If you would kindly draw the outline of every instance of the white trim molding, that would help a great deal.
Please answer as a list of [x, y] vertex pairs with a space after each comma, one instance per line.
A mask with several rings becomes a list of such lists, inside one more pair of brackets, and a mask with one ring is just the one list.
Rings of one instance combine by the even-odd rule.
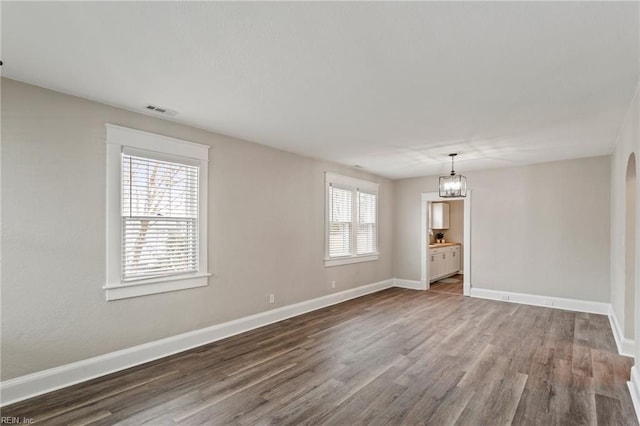
[[213, 274], [196, 274], [192, 276], [176, 279], [171, 277], [151, 282], [134, 283], [125, 285], [102, 286], [106, 291], [106, 297], [108, 301], [160, 293], [194, 288], [199, 287], [203, 287], [208, 285], [208, 278]]
[[271, 310], [223, 323], [106, 354], [0, 382], [0, 407], [122, 370], [239, 334], [257, 328], [299, 315], [392, 287], [394, 283], [393, 278], [383, 281], [327, 295], [321, 297]]
[[640, 419], [640, 374], [638, 370], [638, 366], [634, 365], [631, 369], [630, 381], [627, 382], [627, 384], [633, 404], [637, 419]]
[[421, 281], [401, 279], [393, 278], [394, 287], [396, 287], [415, 290], [427, 290], [427, 289]]
[[356, 255], [348, 257], [340, 258], [325, 259], [325, 267], [339, 266], [342, 265], [357, 263], [373, 261], [377, 261], [379, 257], [378, 253], [368, 255]]
[[[106, 217], [106, 273], [104, 289], [107, 301], [206, 286], [210, 275], [208, 268], [208, 255], [207, 232], [208, 216], [207, 212], [208, 200], [208, 167], [210, 146], [143, 131], [105, 123], [107, 160], [106, 174], [107, 178]], [[123, 227], [121, 206], [122, 200], [122, 154], [127, 154], [167, 161], [189, 164], [198, 168], [197, 267], [197, 271], [189, 273], [134, 281], [124, 281], [121, 275], [122, 271]]]
[[634, 358], [634, 350], [635, 344], [634, 340], [629, 339], [624, 337], [624, 334], [613, 308], [610, 304], [609, 309], [608, 316], [613, 333], [615, 341], [618, 351], [620, 355], [626, 356]]
[[610, 305], [607, 303], [582, 300], [528, 294], [493, 290], [474, 287], [469, 290], [472, 297], [495, 300], [514, 303], [553, 308], [582, 312], [608, 315]]

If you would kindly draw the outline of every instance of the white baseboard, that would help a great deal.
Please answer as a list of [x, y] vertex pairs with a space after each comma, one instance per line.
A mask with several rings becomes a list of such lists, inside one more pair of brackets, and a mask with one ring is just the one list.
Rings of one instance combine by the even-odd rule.
[[623, 330], [620, 325], [612, 306], [610, 304], [608, 315], [612, 330], [619, 354], [630, 357], [634, 357], [634, 352], [635, 342], [632, 340], [624, 337]]
[[0, 407], [33, 397], [115, 372], [226, 338], [231, 336], [338, 303], [392, 287], [394, 283], [393, 278], [379, 282], [351, 289], [268, 311], [231, 321], [121, 350], [0, 382]]
[[427, 290], [420, 281], [409, 280], [403, 279], [398, 279], [394, 278], [393, 281], [395, 287], [418, 290]]
[[610, 305], [607, 303], [555, 297], [492, 290], [473, 287], [470, 290], [470, 296], [478, 298], [489, 299], [522, 304], [554, 308], [575, 311], [608, 315]]
[[631, 369], [631, 374], [630, 381], [627, 383], [635, 411], [637, 419], [640, 419], [640, 374], [638, 370], [638, 366], [633, 366]]

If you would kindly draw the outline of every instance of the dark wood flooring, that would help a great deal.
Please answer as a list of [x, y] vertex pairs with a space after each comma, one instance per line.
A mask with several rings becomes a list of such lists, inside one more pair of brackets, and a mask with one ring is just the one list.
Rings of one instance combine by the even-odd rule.
[[[436, 281], [430, 284], [430, 290], [435, 291], [461, 295], [463, 294], [463, 274], [457, 274], [455, 275], [440, 281]], [[452, 280], [456, 280], [458, 282], [453, 283]]]
[[605, 316], [463, 297], [432, 291], [422, 292], [393, 288], [254, 330], [241, 335], [3, 408], [2, 415], [32, 418], [39, 424], [144, 425], [202, 424], [275, 425], [417, 425], [421, 424], [440, 425], [637, 425], [627, 386], [632, 359], [617, 355], [611, 329]]

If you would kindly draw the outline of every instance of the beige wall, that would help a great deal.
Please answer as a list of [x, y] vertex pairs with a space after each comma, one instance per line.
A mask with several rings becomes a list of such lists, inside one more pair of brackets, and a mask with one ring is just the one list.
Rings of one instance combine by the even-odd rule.
[[[620, 331], [628, 338], [633, 341], [634, 337], [631, 328], [637, 332], [640, 328], [638, 312], [640, 308], [640, 292], [638, 288], [638, 274], [640, 262], [638, 258], [640, 250], [635, 250], [635, 257], [628, 260], [635, 261], [635, 292], [625, 288], [625, 258], [628, 258], [625, 246], [625, 235], [627, 231], [627, 227], [625, 215], [627, 208], [625, 201], [627, 167], [631, 154], [635, 153], [635, 171], [640, 170], [638, 159], [640, 151], [640, 102], [637, 90], [627, 113], [616, 143], [616, 147], [611, 159], [611, 227], [610, 231], [611, 245], [610, 261], [611, 265], [610, 287], [612, 308], [619, 324], [623, 328], [635, 317], [635, 326]], [[640, 210], [637, 203], [640, 199], [640, 186], [636, 185], [636, 197], [636, 226], [640, 219]], [[635, 303], [625, 303], [630, 296], [630, 293], [635, 293]], [[636, 345], [635, 359], [640, 359], [640, 345]], [[638, 226], [635, 227], [636, 247], [640, 247], [638, 237]]]
[[[479, 288], [605, 302], [609, 301], [609, 204], [610, 160], [608, 156], [546, 163], [527, 166], [465, 173], [471, 191], [471, 285]], [[394, 223], [394, 274], [397, 279], [420, 280], [420, 236], [421, 192], [437, 192], [437, 177], [424, 177], [395, 181], [396, 219]]]
[[[392, 278], [393, 185], [390, 181], [345, 167], [300, 156], [5, 79], [2, 79], [2, 380], [72, 362], [339, 291]], [[106, 302], [103, 287], [105, 283], [105, 122], [121, 125], [210, 145], [209, 202], [209, 265], [212, 276], [207, 287], [110, 302]], [[380, 182], [379, 261], [328, 268], [324, 268], [324, 171], [330, 171]], [[276, 305], [268, 305], [268, 293], [276, 294]], [[330, 289], [330, 281], [336, 280], [337, 289]]]

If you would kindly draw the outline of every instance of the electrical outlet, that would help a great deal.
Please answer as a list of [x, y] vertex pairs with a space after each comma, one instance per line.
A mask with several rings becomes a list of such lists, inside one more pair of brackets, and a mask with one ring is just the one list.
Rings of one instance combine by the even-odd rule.
[[269, 294], [269, 302], [270, 304], [274, 304], [275, 302], [275, 294]]
[[331, 288], [336, 288], [336, 281], [334, 280], [332, 281], [331, 282]]
[[509, 296], [507, 295], [502, 295], [501, 298], [501, 300], [507, 301], [509, 300]]

